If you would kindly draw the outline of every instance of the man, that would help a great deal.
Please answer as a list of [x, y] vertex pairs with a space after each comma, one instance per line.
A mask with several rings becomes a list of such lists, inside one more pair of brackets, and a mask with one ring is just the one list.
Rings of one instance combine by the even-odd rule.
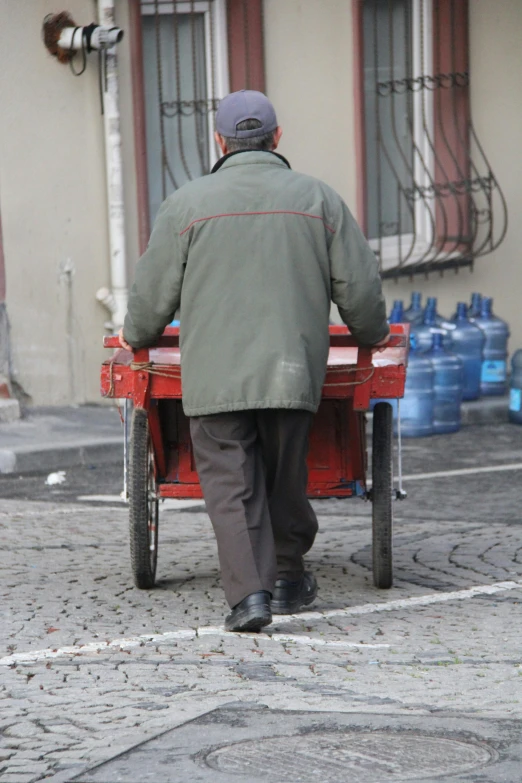
[[215, 139], [223, 154], [210, 175], [186, 184], [163, 202], [147, 250], [139, 262], [120, 341], [125, 348], [152, 345], [180, 307], [183, 408], [188, 417], [197, 469], [208, 511], [216, 535], [225, 596], [232, 610], [225, 620], [226, 630], [257, 631], [271, 622], [273, 612], [292, 613], [311, 603], [318, 593], [314, 575], [304, 571], [303, 557], [312, 545], [317, 531], [317, 518], [306, 496], [308, 435], [313, 416], [319, 405], [329, 349], [328, 323], [331, 299], [338, 305], [341, 316], [361, 345], [382, 346], [388, 341], [388, 328], [376, 259], [344, 202], [336, 192], [319, 180], [292, 171], [287, 160], [275, 152], [282, 134], [273, 106], [261, 92], [243, 90], [226, 96], [217, 110]]

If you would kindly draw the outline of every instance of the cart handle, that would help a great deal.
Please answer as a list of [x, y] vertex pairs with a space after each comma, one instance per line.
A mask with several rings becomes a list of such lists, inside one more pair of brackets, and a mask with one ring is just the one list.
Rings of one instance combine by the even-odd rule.
[[[330, 345], [336, 347], [360, 347], [357, 341], [350, 333], [346, 326], [329, 326], [330, 340]], [[408, 343], [410, 324], [392, 324], [390, 327], [391, 336], [387, 347], [393, 348], [406, 347]], [[172, 327], [168, 326], [153, 347], [168, 348], [179, 347], [179, 327]], [[121, 348], [118, 335], [104, 336], [103, 343], [103, 347], [116, 349]]]
[[[179, 327], [171, 327], [167, 327], [154, 345], [147, 348], [147, 349], [155, 347], [167, 348], [178, 347], [179, 345]], [[103, 347], [108, 348], [121, 348], [118, 335], [111, 335], [103, 337]]]
[[[346, 326], [342, 325], [329, 326], [330, 340], [330, 346], [335, 347], [356, 347], [363, 349], [359, 344], [355, 337], [351, 334]], [[390, 339], [385, 348], [393, 348], [406, 347], [409, 343], [410, 323], [390, 324]]]

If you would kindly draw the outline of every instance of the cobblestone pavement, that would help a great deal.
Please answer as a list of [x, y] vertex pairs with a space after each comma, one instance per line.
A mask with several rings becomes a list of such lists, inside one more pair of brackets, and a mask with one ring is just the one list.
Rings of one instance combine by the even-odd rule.
[[[310, 613], [294, 618], [277, 618], [264, 635], [227, 635], [220, 629], [226, 609], [219, 581], [216, 547], [208, 518], [200, 507], [161, 513], [159, 583], [155, 591], [143, 592], [132, 587], [128, 564], [127, 515], [124, 507], [73, 502], [73, 495], [47, 496], [42, 477], [37, 478], [41, 500], [18, 500], [12, 482], [4, 484], [10, 497], [0, 500], [0, 538], [3, 549], [0, 583], [0, 778], [3, 783], [29, 783], [45, 779], [66, 780], [85, 767], [109, 758], [157, 733], [222, 704], [235, 701], [258, 702], [274, 708], [427, 715], [444, 711], [493, 718], [522, 718], [522, 658], [519, 629], [522, 592], [521, 469], [417, 479], [424, 473], [522, 464], [522, 429], [507, 426], [473, 428], [454, 436], [407, 443], [405, 467], [409, 500], [396, 506], [394, 588], [384, 593], [373, 588], [370, 570], [370, 507], [361, 501], [317, 501], [321, 529], [308, 563], [319, 579], [320, 597]], [[96, 491], [108, 490], [101, 477]], [[22, 480], [18, 497], [25, 497]]]

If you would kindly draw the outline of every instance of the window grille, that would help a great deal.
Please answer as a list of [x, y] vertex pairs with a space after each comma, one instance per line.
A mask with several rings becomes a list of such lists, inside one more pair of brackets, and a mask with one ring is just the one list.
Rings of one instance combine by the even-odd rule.
[[496, 249], [504, 238], [507, 228], [507, 210], [504, 196], [472, 124], [469, 102], [468, 35], [467, 0], [363, 0], [359, 19], [362, 41], [364, 142], [366, 175], [365, 208], [365, 227], [368, 238], [380, 260], [383, 276], [389, 277], [472, 265], [475, 259]]
[[221, 0], [189, 1], [141, 0], [141, 22], [143, 53], [144, 107], [145, 111], [149, 208], [150, 220], [153, 221], [160, 205], [167, 196], [186, 182], [207, 173], [217, 158], [217, 151], [213, 140], [214, 118], [219, 99], [227, 90], [226, 37], [221, 34], [219, 14], [224, 14], [224, 4]]
[[260, 0], [140, 0], [141, 38], [143, 57], [143, 93], [148, 190], [148, 217], [152, 224], [162, 200], [186, 182], [208, 173], [220, 155], [213, 138], [216, 111], [220, 100], [231, 89], [251, 88], [263, 90], [262, 45], [262, 5]]

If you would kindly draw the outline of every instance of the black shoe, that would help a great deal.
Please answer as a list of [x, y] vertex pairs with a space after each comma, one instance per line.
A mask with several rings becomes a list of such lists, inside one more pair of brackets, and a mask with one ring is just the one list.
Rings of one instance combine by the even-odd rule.
[[279, 579], [276, 581], [271, 603], [271, 607], [274, 614], [293, 614], [314, 601], [317, 595], [318, 586], [315, 578], [311, 572], [305, 572], [302, 578], [297, 582], [293, 582], [283, 579]]
[[249, 595], [234, 607], [229, 615], [225, 618], [225, 631], [252, 631], [256, 632], [272, 622], [272, 615], [270, 605], [270, 593], [267, 591], [259, 591]]

